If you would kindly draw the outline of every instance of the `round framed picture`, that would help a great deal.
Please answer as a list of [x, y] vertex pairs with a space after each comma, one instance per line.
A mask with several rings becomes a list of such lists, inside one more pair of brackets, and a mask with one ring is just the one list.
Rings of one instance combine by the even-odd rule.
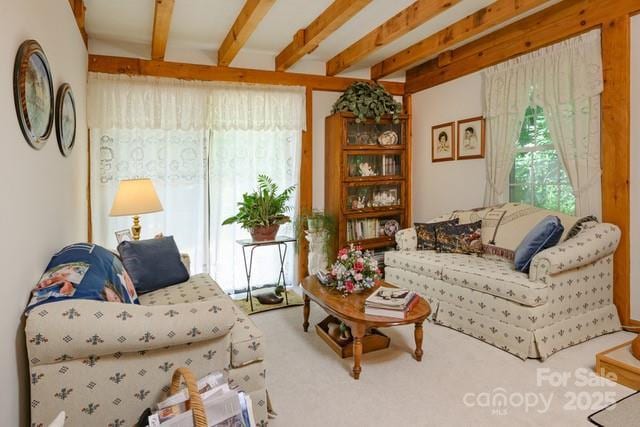
[[56, 132], [59, 148], [63, 156], [68, 156], [72, 149], [75, 143], [76, 131], [76, 115], [75, 102], [71, 88], [68, 83], [64, 83], [58, 89], [56, 101]]
[[23, 135], [29, 144], [35, 149], [41, 149], [45, 144], [52, 130], [54, 113], [54, 98], [52, 77], [47, 59], [40, 45], [34, 40], [26, 40], [20, 47], [16, 56], [14, 66], [14, 100], [18, 118]]

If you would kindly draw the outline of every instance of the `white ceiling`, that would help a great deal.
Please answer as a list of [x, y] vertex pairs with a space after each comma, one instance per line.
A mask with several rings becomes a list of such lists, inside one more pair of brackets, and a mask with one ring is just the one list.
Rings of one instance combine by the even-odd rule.
[[[170, 32], [166, 59], [215, 64], [217, 50], [244, 4], [244, 0], [176, 0]], [[86, 0], [86, 27], [90, 40], [89, 49], [92, 53], [149, 57], [151, 37], [153, 24], [154, 0]], [[294, 33], [314, 20], [334, 0], [278, 0], [260, 23], [232, 65], [257, 68], [272, 69], [275, 56], [290, 42]], [[319, 47], [296, 65], [293, 70], [298, 71], [324, 73], [324, 63], [338, 53], [398, 12], [416, 0], [375, 0], [322, 42]], [[346, 73], [350, 75], [368, 76], [369, 67], [374, 64], [489, 4], [495, 0], [462, 0], [461, 2], [395, 41], [374, 52]], [[551, 0], [547, 6], [560, 0]], [[402, 77], [403, 73], [398, 73], [395, 77]]]

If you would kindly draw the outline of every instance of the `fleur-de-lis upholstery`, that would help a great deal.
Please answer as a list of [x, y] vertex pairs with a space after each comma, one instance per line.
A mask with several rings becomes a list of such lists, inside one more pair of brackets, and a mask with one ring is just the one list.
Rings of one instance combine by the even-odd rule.
[[224, 370], [231, 384], [251, 395], [256, 423], [267, 422], [267, 405], [265, 371], [263, 360], [264, 339], [262, 333], [244, 313], [234, 304], [208, 275], [195, 275], [187, 282], [139, 296], [141, 305], [74, 300], [46, 304], [36, 308], [28, 315], [25, 329], [30, 367], [31, 399], [31, 420], [33, 425], [45, 425], [64, 409], [67, 415], [66, 426], [106, 425], [132, 426], [144, 410], [165, 397], [174, 369], [183, 366], [188, 367], [198, 378], [215, 370]]
[[432, 321], [475, 337], [524, 359], [529, 357], [544, 359], [560, 350], [603, 334], [620, 330], [620, 323], [613, 301], [613, 256], [620, 239], [620, 230], [613, 224], [588, 222], [582, 224], [577, 234], [553, 247], [539, 253], [534, 257], [529, 274], [516, 271], [511, 262], [493, 256], [481, 257], [467, 255], [418, 250], [415, 229], [411, 228], [398, 231], [395, 238], [399, 250], [385, 253], [385, 279], [391, 283], [416, 290], [432, 304]]

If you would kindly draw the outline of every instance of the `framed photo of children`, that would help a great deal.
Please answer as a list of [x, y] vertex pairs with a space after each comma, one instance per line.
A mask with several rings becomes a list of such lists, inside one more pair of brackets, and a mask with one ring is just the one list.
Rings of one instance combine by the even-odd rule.
[[468, 118], [470, 119], [461, 120], [457, 122], [457, 159], [475, 159], [484, 158], [485, 154], [485, 120], [481, 117]]
[[432, 162], [436, 162], [454, 160], [455, 154], [454, 155], [455, 145], [455, 123], [453, 122], [437, 125], [432, 127]]

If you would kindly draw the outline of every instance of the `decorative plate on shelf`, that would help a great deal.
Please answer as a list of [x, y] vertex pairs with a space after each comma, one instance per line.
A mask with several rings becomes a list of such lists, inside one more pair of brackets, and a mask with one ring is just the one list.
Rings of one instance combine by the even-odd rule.
[[396, 232], [399, 230], [400, 226], [399, 222], [396, 220], [389, 220], [385, 222], [384, 227], [384, 231], [387, 236], [391, 237], [395, 236]]
[[63, 156], [68, 156], [72, 149], [75, 143], [76, 131], [76, 113], [74, 97], [70, 86], [67, 82], [59, 86], [56, 102], [56, 132], [59, 148]]
[[18, 118], [23, 135], [29, 144], [35, 149], [41, 149], [45, 144], [52, 130], [54, 113], [54, 97], [52, 76], [47, 59], [39, 43], [34, 40], [26, 40], [20, 47], [15, 58], [13, 82], [14, 90], [14, 101]]
[[388, 130], [384, 132], [378, 137], [378, 143], [381, 145], [394, 145], [398, 143], [398, 136], [395, 131], [390, 130]]

